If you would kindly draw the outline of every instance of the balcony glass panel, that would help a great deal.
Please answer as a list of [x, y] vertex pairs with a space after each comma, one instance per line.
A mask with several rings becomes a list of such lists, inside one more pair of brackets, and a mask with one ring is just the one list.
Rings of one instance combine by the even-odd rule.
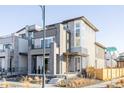
[[[32, 48], [43, 48], [44, 46], [43, 38], [39, 38], [41, 39], [32, 39]], [[53, 37], [49, 37], [45, 39], [45, 48], [50, 48], [50, 45], [53, 41]]]

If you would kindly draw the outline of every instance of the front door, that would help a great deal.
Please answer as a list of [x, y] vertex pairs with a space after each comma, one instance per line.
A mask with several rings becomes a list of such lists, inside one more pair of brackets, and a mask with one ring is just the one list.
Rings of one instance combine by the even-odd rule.
[[36, 56], [32, 56], [32, 65], [31, 63], [32, 67], [32, 72], [33, 74], [37, 74], [37, 61]]
[[48, 71], [48, 58], [45, 58], [45, 73], [49, 72]]
[[12, 74], [12, 56], [10, 59], [10, 68], [9, 70]]
[[80, 70], [80, 57], [75, 57], [75, 72], [79, 72]]
[[[45, 73], [48, 73], [49, 69], [49, 65], [48, 67], [49, 63], [49, 58], [45, 58]], [[43, 62], [42, 64], [42, 74], [43, 72]]]
[[[35, 66], [37, 70], [36, 73], [39, 74], [43, 74], [43, 56], [36, 56], [36, 57], [35, 61], [36, 59], [35, 64], [36, 62]], [[49, 70], [49, 66], [48, 68], [49, 62], [49, 57], [46, 56], [45, 59], [45, 72], [46, 74]]]

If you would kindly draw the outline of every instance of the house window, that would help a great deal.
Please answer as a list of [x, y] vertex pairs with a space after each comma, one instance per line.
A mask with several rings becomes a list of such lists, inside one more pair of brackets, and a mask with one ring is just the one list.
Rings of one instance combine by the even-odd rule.
[[66, 49], [69, 50], [70, 46], [70, 39], [69, 41], [70, 37], [70, 36], [68, 32], [66, 34]]
[[44, 46], [44, 42], [45, 41], [41, 40], [41, 48], [45, 47]]
[[3, 50], [3, 44], [0, 44], [0, 50]]
[[80, 28], [80, 22], [79, 22], [77, 23], [76, 24], [76, 28]]
[[[53, 42], [53, 38], [48, 38], [50, 39], [45, 39], [45, 44], [45, 48], [49, 48], [51, 43]], [[41, 42], [41, 48], [43, 48], [44, 46], [43, 47], [44, 43], [42, 39]]]
[[80, 71], [80, 64], [81, 60], [80, 62], [80, 57], [75, 57], [75, 71], [79, 71], [78, 72]]
[[76, 38], [76, 47], [80, 47], [80, 38]]
[[26, 38], [26, 34], [21, 34], [22, 39], [23, 38]]
[[45, 42], [45, 47], [48, 48], [50, 47], [51, 39], [46, 39]]
[[29, 38], [33, 38], [33, 32], [29, 32], [28, 36], [29, 34]]
[[80, 26], [80, 22], [76, 22], [75, 25], [75, 45], [76, 47], [80, 47], [80, 28], [81, 30]]
[[12, 45], [10, 44], [6, 44], [4, 45], [5, 49], [12, 49]]
[[80, 29], [76, 29], [76, 37], [80, 37]]
[[64, 24], [63, 28], [66, 30], [68, 29], [68, 24]]
[[46, 48], [49, 48], [51, 43], [53, 42], [53, 38], [49, 39], [46, 39]]
[[35, 40], [33, 39], [31, 39], [31, 47], [34, 48]]

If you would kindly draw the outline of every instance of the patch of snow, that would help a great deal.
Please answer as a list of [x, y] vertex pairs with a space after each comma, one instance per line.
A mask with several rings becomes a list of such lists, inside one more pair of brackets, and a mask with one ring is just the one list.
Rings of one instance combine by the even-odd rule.
[[56, 84], [62, 80], [65, 80], [62, 78], [55, 78], [51, 79], [48, 83], [49, 84]]

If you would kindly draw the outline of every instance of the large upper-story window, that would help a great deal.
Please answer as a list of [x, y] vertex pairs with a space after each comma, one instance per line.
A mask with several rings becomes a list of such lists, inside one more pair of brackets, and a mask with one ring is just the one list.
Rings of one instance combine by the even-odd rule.
[[66, 30], [68, 30], [68, 24], [66, 24], [68, 23], [64, 24], [63, 28]]
[[31, 39], [31, 47], [34, 48], [34, 46], [35, 40], [33, 39]]
[[80, 33], [81, 27], [80, 26], [80, 22], [76, 22], [75, 25], [75, 45], [76, 47], [80, 47]]
[[77, 22], [76, 24], [76, 28], [80, 28], [80, 22]]
[[28, 36], [29, 38], [33, 38], [33, 36], [34, 32], [28, 32]]
[[[45, 41], [45, 47], [48, 48], [49, 48], [51, 43], [53, 42], [53, 38], [46, 38]], [[41, 48], [43, 48], [43, 38], [41, 41]]]
[[18, 35], [23, 38], [26, 38], [26, 34], [25, 33], [23, 34]]
[[76, 29], [76, 37], [80, 37], [80, 29]]
[[80, 47], [80, 38], [77, 38], [76, 41], [76, 47]]
[[41, 41], [41, 48], [45, 47], [44, 46], [44, 44], [42, 43], [44, 43], [42, 39]]
[[66, 34], [66, 50], [69, 51], [70, 45], [70, 33], [68, 31]]
[[12, 49], [12, 45], [10, 44], [5, 44], [4, 47], [5, 45], [5, 49]]
[[1, 51], [7, 49], [12, 49], [12, 44], [0, 44], [0, 49]]
[[[43, 48], [44, 46], [43, 38], [38, 38], [40, 39], [35, 39], [34, 42], [34, 48]], [[45, 47], [48, 48], [50, 47], [50, 45], [53, 41], [54, 37], [46, 37], [45, 40]]]
[[3, 47], [4, 48], [2, 43], [1, 45], [0, 43], [0, 51], [3, 51]]
[[80, 37], [80, 22], [77, 22], [75, 25], [75, 29], [76, 37]]

